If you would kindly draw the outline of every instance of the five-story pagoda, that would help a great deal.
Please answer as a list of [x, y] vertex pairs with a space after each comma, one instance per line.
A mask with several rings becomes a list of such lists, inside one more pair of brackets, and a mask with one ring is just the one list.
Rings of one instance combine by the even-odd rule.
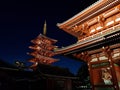
[[[29, 67], [35, 69], [35, 67], [39, 64], [44, 64], [48, 65], [53, 63], [59, 60], [53, 58], [51, 57], [55, 55], [54, 50], [55, 47], [56, 49], [56, 46], [52, 44], [54, 44], [58, 41], [54, 39], [52, 39], [44, 35], [40, 34], [34, 39], [30, 41], [35, 45], [33, 45], [28, 47], [34, 51], [29, 53], [28, 54], [34, 57], [30, 59], [29, 58], [29, 62], [32, 62], [33, 64], [33, 65]], [[44, 33], [46, 30], [46, 22], [44, 25]]]

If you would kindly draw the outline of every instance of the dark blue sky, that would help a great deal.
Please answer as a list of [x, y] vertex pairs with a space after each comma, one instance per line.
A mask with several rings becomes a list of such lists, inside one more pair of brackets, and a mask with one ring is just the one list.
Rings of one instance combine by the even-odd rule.
[[[64, 22], [65, 21], [78, 13], [87, 7], [92, 4], [98, 0], [19, 0], [13, 1], [9, 0], [7, 1], [5, 0], [5, 1], [1, 3], [0, 8], [1, 8], [0, 11], [0, 58], [10, 63], [14, 63], [17, 60], [24, 61], [26, 64], [27, 60], [31, 57], [26, 54], [26, 53], [30, 51], [28, 47], [28, 46], [32, 45], [30, 42], [30, 40], [35, 38], [40, 32], [41, 34], [43, 30], [43, 26], [45, 19], [47, 22], [47, 36], [55, 39], [59, 41], [55, 44], [59, 46], [59, 47], [66, 46], [72, 44], [76, 42], [76, 38], [59, 29], [56, 25], [58, 23]], [[70, 72], [71, 70], [74, 74], [76, 72], [79, 66], [80, 62], [78, 62], [71, 60], [65, 58], [61, 56], [56, 57], [62, 59], [58, 62], [54, 64], [59, 66], [66, 67], [70, 68]]]

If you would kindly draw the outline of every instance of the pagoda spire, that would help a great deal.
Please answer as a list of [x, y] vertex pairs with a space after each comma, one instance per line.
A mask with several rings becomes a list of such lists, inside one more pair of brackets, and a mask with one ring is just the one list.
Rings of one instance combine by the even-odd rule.
[[43, 30], [43, 35], [46, 35], [47, 31], [47, 24], [45, 19]]
[[58, 61], [58, 59], [51, 58], [55, 55], [54, 48], [56, 48], [56, 46], [54, 45], [57, 41], [57, 40], [50, 38], [46, 36], [46, 31], [47, 29], [46, 28], [47, 24], [46, 26], [46, 22], [45, 20], [43, 31], [43, 35], [41, 34], [38, 35], [35, 39], [31, 40], [31, 43], [34, 45], [28, 47], [33, 51], [29, 53], [26, 53], [31, 56], [33, 57], [30, 59], [29, 58], [29, 62], [32, 62], [33, 63], [32, 66], [29, 67], [35, 69], [39, 64], [43, 64], [50, 65], [53, 63]]

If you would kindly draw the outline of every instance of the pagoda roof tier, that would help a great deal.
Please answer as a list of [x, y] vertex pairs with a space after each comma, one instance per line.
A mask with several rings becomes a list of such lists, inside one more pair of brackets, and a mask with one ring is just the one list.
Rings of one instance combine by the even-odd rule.
[[29, 46], [30, 49], [37, 50], [42, 50], [40, 49], [48, 50], [52, 50], [57, 47], [57, 46], [45, 44], [44, 43], [42, 44], [37, 45]]
[[48, 58], [44, 57], [46, 58], [33, 58], [28, 60], [29, 62], [33, 62], [32, 63], [37, 65], [37, 63], [38, 63], [51, 64], [58, 61], [58, 59], [50, 58], [46, 57]]
[[29, 46], [30, 49], [37, 50], [39, 51], [43, 49], [38, 45], [32, 45], [34, 46]]
[[38, 45], [42, 44], [46, 44], [51, 45], [52, 44], [51, 41], [46, 40], [37, 38], [30, 41], [34, 44], [38, 44]]
[[43, 59], [44, 60], [39, 60], [38, 63], [43, 64], [51, 64], [58, 61], [59, 60], [53, 59], [49, 60]]
[[[74, 36], [78, 38], [84, 37], [85, 35], [89, 35], [89, 29], [93, 27], [90, 26], [95, 26], [95, 27], [99, 24], [97, 23], [102, 23], [99, 21], [103, 21], [105, 19], [109, 17], [113, 17], [111, 16], [113, 15], [120, 12], [120, 0], [100, 0], [98, 1], [87, 8], [71, 18], [66, 21], [62, 23], [58, 23], [57, 26], [61, 29]], [[103, 27], [97, 27], [97, 29], [101, 29]], [[96, 25], [96, 26], [94, 25], [95, 23]], [[119, 15], [118, 16], [119, 18]]]
[[56, 59], [49, 57], [43, 56], [38, 54], [33, 57], [37, 58], [34, 60], [49, 60], [58, 61], [58, 59]]
[[53, 44], [57, 42], [57, 40], [50, 38], [41, 34], [39, 34], [36, 38], [31, 41], [33, 43], [37, 44], [44, 43], [49, 44]]
[[37, 55], [43, 55], [41, 56], [51, 57], [55, 55], [55, 52], [51, 51], [42, 50], [38, 51], [34, 51], [30, 53], [27, 54], [31, 55], [35, 57]]
[[27, 61], [34, 63], [38, 61], [36, 58], [32, 58]]
[[36, 63], [34, 63], [29, 67], [32, 68], [36, 68], [38, 65], [37, 61]]

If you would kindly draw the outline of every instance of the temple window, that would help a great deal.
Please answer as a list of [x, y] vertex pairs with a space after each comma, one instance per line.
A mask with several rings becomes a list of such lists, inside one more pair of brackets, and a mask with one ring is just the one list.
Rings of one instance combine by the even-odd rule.
[[118, 13], [115, 18], [116, 18], [115, 21], [116, 22], [120, 22], [120, 13]]
[[106, 26], [112, 25], [114, 22], [115, 21], [111, 21], [107, 23]]
[[115, 58], [120, 57], [120, 49], [114, 49], [113, 52], [112, 58]]
[[114, 21], [119, 22], [120, 20], [120, 18], [118, 18]]
[[92, 57], [91, 62], [95, 62], [98, 61], [98, 58], [93, 58]]
[[91, 33], [95, 32], [95, 29], [93, 29], [89, 32]]
[[102, 29], [103, 31], [103, 28], [100, 23], [98, 23], [94, 25], [96, 32], [95, 30], [96, 33], [101, 31]]
[[106, 18], [105, 25], [106, 27], [107, 25], [107, 27], [113, 24], [114, 22], [112, 18], [108, 18], [107, 20]]
[[95, 32], [96, 30], [95, 31], [95, 26], [91, 26], [89, 29], [89, 33], [91, 34]]
[[98, 30], [100, 30], [104, 27], [100, 26], [99, 26], [95, 29]]
[[99, 56], [99, 60], [105, 60], [109, 59], [105, 56], [101, 56], [100, 58]]
[[113, 56], [113, 58], [120, 56], [120, 53], [115, 53]]
[[93, 54], [92, 56], [91, 54], [91, 61], [89, 62], [94, 62], [98, 61], [97, 54]]
[[104, 52], [103, 52], [99, 54], [99, 60], [108, 60], [108, 58], [105, 54]]

